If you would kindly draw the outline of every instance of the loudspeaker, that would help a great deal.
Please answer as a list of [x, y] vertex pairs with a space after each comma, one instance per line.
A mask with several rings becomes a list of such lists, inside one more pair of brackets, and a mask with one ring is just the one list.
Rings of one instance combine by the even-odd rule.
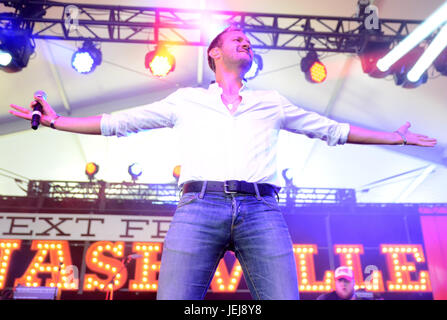
[[25, 299], [32, 300], [56, 300], [58, 291], [58, 287], [32, 287], [18, 286], [14, 288], [13, 299], [16, 300]]

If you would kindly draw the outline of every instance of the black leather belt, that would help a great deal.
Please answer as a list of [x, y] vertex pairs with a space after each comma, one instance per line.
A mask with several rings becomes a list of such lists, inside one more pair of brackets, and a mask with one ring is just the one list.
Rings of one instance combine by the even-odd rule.
[[[219, 181], [207, 181], [207, 183], [205, 192], [222, 192], [228, 194], [236, 193], [251, 194], [256, 195], [255, 184], [244, 181], [232, 180], [228, 180], [223, 182]], [[258, 183], [257, 185], [259, 192], [261, 196], [275, 196], [279, 192], [280, 188], [269, 184], [262, 183]], [[203, 185], [204, 181], [195, 181], [191, 182], [188, 182], [183, 185], [183, 193], [192, 192], [201, 192]]]

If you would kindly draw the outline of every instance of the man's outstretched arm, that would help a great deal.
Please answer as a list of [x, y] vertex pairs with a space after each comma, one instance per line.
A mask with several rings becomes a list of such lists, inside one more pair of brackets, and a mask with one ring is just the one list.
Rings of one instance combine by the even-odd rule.
[[411, 125], [409, 122], [407, 122], [397, 130], [393, 132], [376, 131], [350, 125], [350, 131], [348, 137], [347, 143], [360, 144], [385, 144], [394, 145], [403, 144], [420, 146], [427, 147], [431, 147], [436, 146], [437, 140], [421, 134], [417, 134], [412, 132], [408, 130]]
[[102, 116], [101, 115], [82, 118], [66, 117], [60, 117], [54, 110], [45, 100], [38, 96], [36, 96], [34, 101], [32, 101], [29, 108], [25, 108], [17, 105], [12, 104], [10, 105], [12, 109], [9, 110], [9, 113], [17, 117], [28, 120], [31, 120], [32, 116], [33, 108], [37, 100], [42, 106], [43, 110], [41, 120], [41, 124], [45, 126], [50, 126], [52, 120], [56, 129], [75, 133], [90, 134], [94, 134], [98, 135], [101, 134], [101, 129], [100, 125]]

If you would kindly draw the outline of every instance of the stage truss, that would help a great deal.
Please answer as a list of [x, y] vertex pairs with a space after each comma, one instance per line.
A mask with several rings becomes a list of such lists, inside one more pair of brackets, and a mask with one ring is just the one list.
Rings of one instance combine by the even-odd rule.
[[[377, 27], [371, 28], [366, 22], [367, 16], [349, 17], [275, 14], [248, 12], [190, 10], [186, 9], [122, 6], [91, 4], [67, 3], [48, 1], [27, 1], [26, 8], [21, 0], [0, 0], [8, 11], [0, 14], [0, 28], [18, 27], [28, 30], [34, 39], [42, 39], [107, 42], [178, 45], [195, 46], [206, 46], [210, 43], [207, 34], [208, 30], [213, 23], [230, 24], [243, 28], [251, 40], [254, 49], [294, 50], [346, 53], [360, 53], [368, 41], [399, 42], [422, 22], [418, 20], [379, 19]], [[426, 39], [431, 40], [434, 35]]]
[[[120, 183], [113, 183], [102, 181], [83, 182], [67, 181], [47, 181], [29, 180], [27, 187], [27, 198], [42, 198], [58, 200], [69, 199], [81, 199], [95, 201], [120, 200], [150, 202], [156, 204], [176, 204], [180, 196], [180, 190], [176, 184], [164, 184]], [[355, 189], [321, 188], [303, 188], [292, 186], [285, 187], [278, 193], [280, 205], [289, 206], [299, 205], [307, 203], [334, 204], [356, 204]]]

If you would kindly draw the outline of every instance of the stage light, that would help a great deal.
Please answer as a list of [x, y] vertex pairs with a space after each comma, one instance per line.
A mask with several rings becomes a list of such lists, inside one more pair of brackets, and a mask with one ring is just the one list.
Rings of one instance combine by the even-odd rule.
[[165, 77], [171, 72], [175, 70], [175, 59], [173, 55], [163, 46], [158, 46], [155, 50], [150, 52], [146, 54], [145, 61], [145, 66], [154, 76], [159, 77]]
[[443, 24], [447, 21], [447, 1], [436, 11], [430, 16], [392, 50], [388, 54], [382, 58], [377, 62], [377, 66], [381, 71], [385, 72], [395, 63], [401, 58], [414, 48], [434, 31]]
[[27, 66], [29, 59], [31, 55], [34, 51], [34, 44], [32, 40], [24, 30], [4, 29], [0, 28], [0, 69], [6, 72], [11, 73], [20, 71]]
[[289, 168], [287, 168], [282, 170], [282, 175], [285, 181], [286, 186], [293, 186], [293, 170]]
[[424, 52], [424, 47], [418, 46], [412, 50], [392, 66], [393, 74], [396, 85], [401, 86], [405, 88], [415, 88], [427, 82], [428, 78], [428, 74], [426, 70], [420, 77], [420, 78], [415, 81], [410, 81], [406, 78], [409, 71], [413, 67]]
[[173, 172], [173, 176], [178, 182], [179, 176], [180, 178], [181, 167], [182, 166], [178, 165], [174, 167]]
[[436, 70], [440, 73], [445, 76], [447, 76], [447, 49], [445, 49], [437, 58], [434, 63], [434, 66]]
[[99, 166], [96, 163], [92, 162], [88, 162], [86, 166], [85, 172], [91, 182], [94, 178], [94, 177], [99, 170]]
[[365, 35], [364, 41], [362, 46], [358, 51], [358, 55], [361, 61], [363, 72], [374, 78], [383, 78], [392, 73], [392, 71], [390, 70], [384, 72], [380, 71], [377, 67], [377, 61], [381, 58], [387, 54], [392, 44], [392, 41], [380, 35]]
[[10, 53], [6, 51], [0, 50], [0, 66], [4, 67], [8, 65], [12, 61], [12, 57]]
[[443, 50], [447, 47], [447, 25], [445, 25], [438, 34], [413, 67], [407, 74], [407, 79], [412, 82], [416, 82], [429, 67]]
[[367, 7], [371, 4], [370, 1], [371, 0], [358, 0], [357, 10], [358, 10], [357, 16], [360, 17], [364, 16], [365, 15], [365, 11]]
[[306, 80], [312, 83], [322, 83], [327, 77], [327, 70], [324, 64], [319, 61], [317, 53], [314, 51], [309, 51], [307, 55], [301, 60], [301, 69], [305, 74]]
[[253, 61], [250, 70], [245, 74], [245, 78], [248, 80], [255, 78], [258, 74], [263, 68], [263, 62], [262, 57], [258, 54], [254, 54]]
[[102, 54], [100, 50], [96, 48], [92, 41], [85, 41], [82, 47], [75, 52], [72, 57], [72, 63], [71, 61], [72, 66], [78, 73], [85, 74], [91, 73], [95, 70], [97, 66], [101, 64], [102, 60]]
[[131, 175], [132, 179], [134, 182], [142, 175], [143, 171], [143, 170], [140, 164], [136, 163], [132, 163], [128, 168], [128, 173]]

